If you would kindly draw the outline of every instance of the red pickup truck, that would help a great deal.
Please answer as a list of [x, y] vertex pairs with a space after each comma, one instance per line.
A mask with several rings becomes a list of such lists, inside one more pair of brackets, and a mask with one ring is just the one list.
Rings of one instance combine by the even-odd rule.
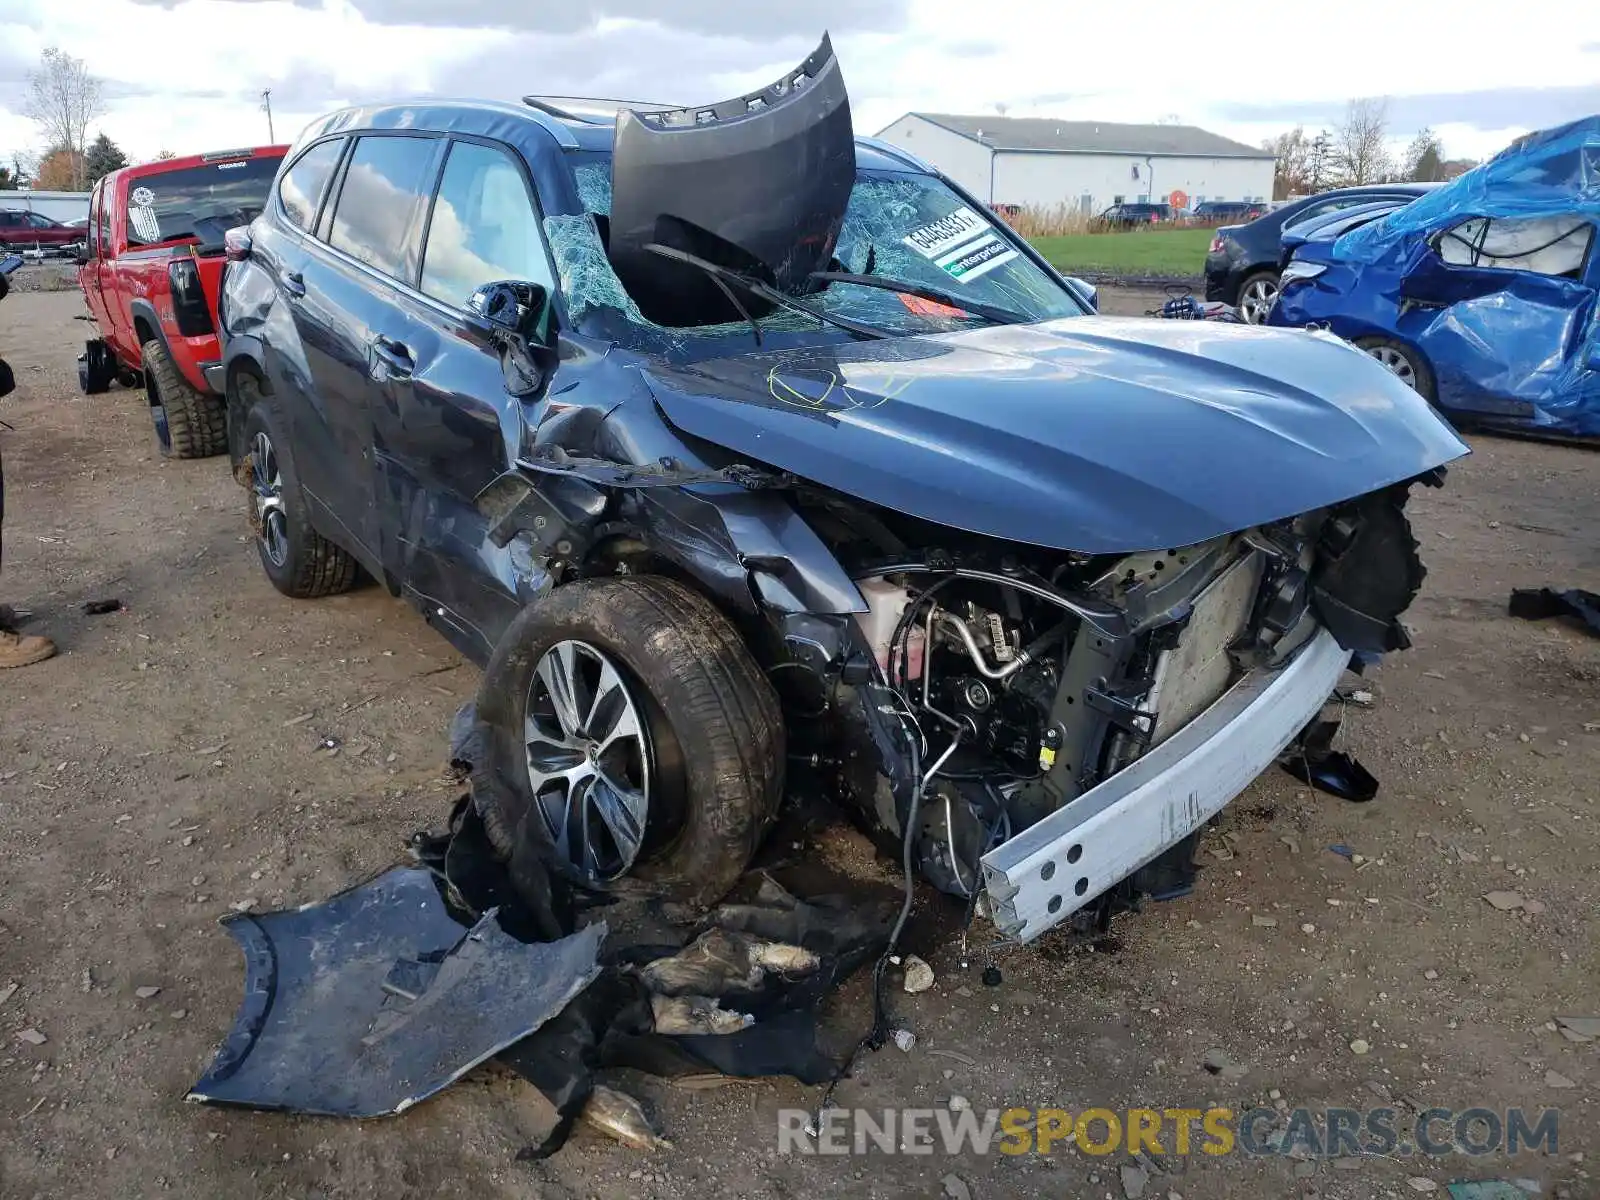
[[89, 341], [79, 359], [79, 383], [86, 394], [102, 393], [116, 380], [127, 386], [144, 385], [162, 453], [175, 457], [205, 457], [226, 451], [226, 429], [216, 317], [226, 229], [251, 222], [261, 211], [287, 147], [281, 145], [168, 159], [118, 170], [101, 179], [91, 196], [87, 243], [79, 256], [79, 282], [101, 337]]

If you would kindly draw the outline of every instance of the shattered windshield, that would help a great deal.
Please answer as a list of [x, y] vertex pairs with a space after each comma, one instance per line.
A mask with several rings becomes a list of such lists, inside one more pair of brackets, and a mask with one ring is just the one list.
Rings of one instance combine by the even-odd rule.
[[[863, 170], [858, 174], [835, 252], [834, 271], [872, 276], [1011, 313], [1028, 322], [1082, 315], [1084, 310], [1066, 290], [1026, 256], [988, 218], [935, 178], [915, 173]], [[627, 294], [607, 259], [605, 245], [611, 206], [611, 160], [609, 154], [589, 152], [572, 155], [578, 193], [588, 216], [551, 216], [544, 221], [572, 321], [603, 312], [622, 318], [614, 336], [643, 350], [693, 352], [694, 341], [751, 335], [749, 322], [670, 329], [647, 320]], [[982, 317], [919, 296], [835, 280], [804, 297], [807, 303], [828, 313], [901, 336], [967, 329], [990, 323]], [[822, 332], [815, 320], [781, 309], [759, 320], [762, 336]]]
[[268, 191], [281, 163], [281, 157], [270, 154], [144, 175], [133, 180], [128, 195], [128, 241], [131, 246], [149, 245], [250, 223], [262, 211]]

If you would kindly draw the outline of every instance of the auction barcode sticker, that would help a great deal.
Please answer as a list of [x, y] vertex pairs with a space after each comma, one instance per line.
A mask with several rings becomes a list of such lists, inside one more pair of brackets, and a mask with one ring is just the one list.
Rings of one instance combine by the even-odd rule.
[[974, 279], [1017, 257], [1017, 252], [1005, 243], [991, 227], [969, 207], [963, 206], [943, 218], [914, 230], [903, 239], [905, 244], [959, 281]]

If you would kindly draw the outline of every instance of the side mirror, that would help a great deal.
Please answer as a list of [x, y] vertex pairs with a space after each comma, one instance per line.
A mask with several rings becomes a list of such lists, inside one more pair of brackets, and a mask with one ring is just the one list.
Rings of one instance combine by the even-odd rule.
[[1066, 281], [1077, 296], [1093, 311], [1098, 312], [1098, 292], [1095, 286], [1078, 277], [1066, 277]]
[[513, 396], [529, 396], [543, 388], [547, 374], [537, 354], [546, 347], [549, 339], [551, 310], [548, 292], [542, 285], [521, 281], [501, 281], [484, 285], [475, 290], [467, 300], [467, 308], [488, 326], [493, 342], [499, 351], [506, 389]]
[[516, 281], [502, 281], [483, 285], [474, 291], [467, 301], [467, 308], [499, 332], [542, 344], [548, 336], [549, 298], [545, 287], [536, 283]]

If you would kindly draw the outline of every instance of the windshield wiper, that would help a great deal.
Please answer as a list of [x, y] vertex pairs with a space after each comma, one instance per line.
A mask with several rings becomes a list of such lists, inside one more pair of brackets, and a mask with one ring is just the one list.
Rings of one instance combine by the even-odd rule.
[[949, 293], [915, 284], [877, 275], [846, 272], [819, 271], [810, 273], [809, 278], [816, 281], [855, 284], [912, 296], [962, 311], [996, 324], [1020, 324], [1029, 321], [1026, 316], [1001, 308], [957, 298]]
[[[715, 281], [734, 285], [749, 293], [773, 304], [807, 316], [822, 323], [829, 323], [860, 336], [876, 339], [889, 338], [890, 334], [830, 313], [792, 297], [761, 281], [695, 255], [658, 243], [649, 243], [643, 249], [659, 256], [694, 266], [704, 271]], [[755, 329], [755, 324], [744, 307], [733, 301], [733, 306], [741, 312]]]

